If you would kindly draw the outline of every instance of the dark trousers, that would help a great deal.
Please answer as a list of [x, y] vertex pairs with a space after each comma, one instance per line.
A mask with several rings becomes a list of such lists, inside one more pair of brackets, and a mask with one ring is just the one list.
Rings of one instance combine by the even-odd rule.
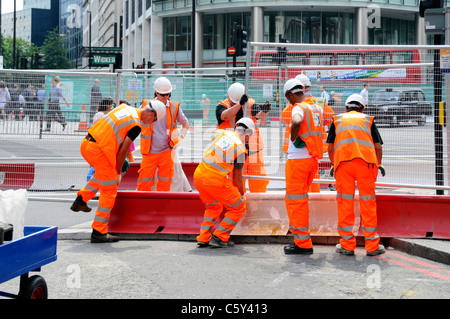
[[59, 103], [57, 102], [49, 102], [49, 106], [47, 111], [46, 113], [46, 117], [47, 127], [46, 125], [47, 130], [49, 130], [51, 126], [51, 121], [54, 120], [58, 122], [62, 125], [66, 124], [65, 118], [62, 114]]

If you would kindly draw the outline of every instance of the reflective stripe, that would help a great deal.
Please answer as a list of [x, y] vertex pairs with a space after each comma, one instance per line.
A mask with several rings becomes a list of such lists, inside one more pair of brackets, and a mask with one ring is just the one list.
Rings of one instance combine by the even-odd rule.
[[217, 228], [218, 230], [229, 234], [231, 233], [232, 229], [228, 229], [223, 227], [224, 226], [219, 225]]
[[141, 134], [141, 138], [147, 140], [151, 141], [152, 140], [152, 136], [150, 135], [145, 135]]
[[375, 232], [377, 229], [377, 227], [369, 227], [365, 228], [367, 227], [362, 227], [362, 230], [366, 232]]
[[226, 206], [230, 206], [234, 208], [242, 204], [244, 200], [243, 201], [243, 197], [239, 197], [241, 198], [236, 202], [234, 204], [228, 205]]
[[158, 180], [169, 182], [170, 181], [170, 177], [157, 176]]
[[[206, 204], [206, 207], [214, 205], [215, 205], [219, 202], [216, 200], [215, 199], [212, 203]], [[205, 218], [207, 218], [206, 216]]]
[[237, 225], [237, 222], [233, 220], [229, 219], [231, 218], [226, 217], [222, 220], [225, 222], [233, 226]]
[[88, 184], [85, 186], [85, 190], [86, 189], [90, 191], [95, 193], [98, 192], [98, 189]]
[[200, 229], [207, 230], [211, 232], [212, 228], [212, 226], [208, 225], [202, 225]]
[[98, 211], [105, 213], [110, 213], [112, 209], [108, 208], [103, 208], [105, 207], [98, 206]]
[[372, 237], [366, 237], [365, 240], [375, 240], [379, 238], [379, 235], [378, 234], [374, 234], [376, 235]]
[[147, 182], [154, 181], [154, 177], [147, 177], [143, 178], [138, 178], [138, 182]]
[[305, 240], [310, 239], [310, 235], [309, 234], [305, 235], [301, 235], [299, 234], [293, 233], [293, 237], [300, 240]]
[[371, 134], [371, 133], [368, 127], [362, 127], [358, 125], [347, 125], [349, 126], [341, 127], [339, 131], [340, 132], [342, 132], [346, 130], [360, 130], [366, 133]]
[[117, 180], [118, 181], [116, 178], [115, 180], [103, 181], [99, 181], [100, 184], [104, 186], [112, 185], [117, 184]]
[[107, 223], [109, 222], [109, 218], [104, 218], [97, 215], [96, 215], [94, 219], [96, 221], [103, 223]]
[[214, 223], [218, 222], [213, 218], [211, 217], [204, 217], [204, 222], [207, 221], [205, 222], [210, 222]]
[[359, 140], [355, 138], [348, 138], [350, 139], [345, 139], [338, 142], [335, 146], [335, 150], [340, 146], [347, 144], [356, 143], [361, 145], [368, 146], [372, 148], [374, 148], [374, 144], [369, 141]]
[[308, 226], [304, 227], [302, 227], [294, 228], [294, 226], [290, 224], [289, 227], [291, 230], [292, 231], [301, 231], [306, 232], [310, 229], [309, 228]]
[[347, 235], [349, 236], [343, 236], [341, 237], [345, 240], [349, 240], [353, 238], [355, 236], [351, 235]]
[[309, 198], [309, 197], [308, 193], [305, 193], [301, 194], [286, 194], [286, 198], [288, 199], [295, 200], [301, 199], [305, 199]]
[[337, 229], [339, 231], [351, 231], [353, 230], [353, 226], [343, 226], [345, 227], [338, 226]]
[[226, 169], [222, 167], [218, 164], [211, 160], [207, 158], [203, 157], [201, 161], [215, 168], [221, 172], [228, 173], [232, 172], [231, 171]]
[[354, 199], [354, 194], [339, 194], [339, 192], [336, 196], [336, 198], [340, 198], [347, 199], [351, 200]]

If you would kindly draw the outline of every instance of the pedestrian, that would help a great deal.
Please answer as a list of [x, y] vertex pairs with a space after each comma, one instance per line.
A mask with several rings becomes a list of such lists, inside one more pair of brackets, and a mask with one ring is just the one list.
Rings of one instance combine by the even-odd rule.
[[288, 153], [285, 170], [286, 182], [286, 189], [285, 202], [290, 224], [290, 231], [293, 235], [294, 239], [294, 243], [284, 247], [284, 254], [313, 254], [313, 248], [309, 227], [309, 215], [308, 192], [318, 168], [318, 160], [322, 158], [323, 154], [323, 143], [322, 134], [323, 112], [321, 108], [314, 104], [304, 103], [303, 86], [299, 80], [294, 78], [287, 81], [284, 86], [284, 93], [290, 104], [294, 105], [292, 112], [292, 118], [290, 139]]
[[14, 84], [11, 89], [9, 93], [10, 93], [10, 100], [7, 106], [6, 113], [9, 118], [18, 120], [20, 111], [18, 110], [20, 109], [19, 102], [19, 89], [17, 84]]
[[10, 100], [10, 95], [9, 91], [4, 82], [5, 81], [0, 81], [0, 110], [3, 120], [6, 120], [7, 118], [7, 114], [5, 111]]
[[45, 84], [41, 86], [37, 93], [37, 102], [38, 116], [42, 116], [44, 107], [46, 92], [46, 88]]
[[[247, 151], [245, 144], [247, 144], [250, 136], [254, 133], [255, 127], [253, 121], [249, 118], [243, 117], [236, 124], [234, 131], [221, 129], [217, 130], [204, 154], [201, 162], [196, 169], [194, 173], [194, 184], [199, 193], [200, 199], [205, 205], [204, 219], [200, 228], [200, 233], [197, 237], [197, 243], [199, 247], [231, 247], [235, 244], [229, 240], [231, 232], [235, 227], [246, 210], [246, 204], [244, 186], [242, 176], [243, 167]], [[215, 229], [215, 225], [223, 211], [224, 206], [226, 210], [225, 214], [219, 226]]]
[[63, 94], [62, 90], [60, 86], [60, 82], [61, 80], [59, 76], [55, 76], [51, 79], [52, 85], [50, 92], [48, 102], [48, 110], [46, 116], [46, 131], [50, 131], [51, 127], [51, 120], [55, 120], [61, 124], [64, 131], [67, 124], [63, 115], [61, 111], [60, 104], [60, 99], [63, 99], [67, 106], [67, 107], [71, 107], [70, 106]]
[[370, 88], [370, 84], [366, 83], [363, 86], [363, 90], [361, 90], [360, 95], [362, 96], [366, 106], [367, 104], [368, 106], [369, 96], [369, 91], [368, 91]]
[[93, 118], [97, 112], [97, 107], [101, 101], [102, 99], [102, 95], [100, 87], [100, 81], [97, 79], [94, 80], [94, 85], [91, 87], [90, 92], [90, 104], [89, 121], [89, 125], [93, 124]]
[[[171, 82], [165, 77], [160, 77], [155, 80], [154, 84], [155, 100], [160, 101], [166, 106], [166, 116], [151, 126], [144, 126], [141, 134], [140, 143], [140, 149], [142, 156], [141, 166], [139, 170], [139, 174], [137, 186], [137, 191], [151, 191], [156, 179], [156, 187], [157, 191], [170, 191], [174, 172], [174, 166], [175, 148], [178, 147], [186, 135], [189, 128], [189, 123], [180, 106], [180, 102], [174, 102], [170, 100], [172, 89]], [[177, 122], [183, 126], [178, 134]]]
[[340, 243], [336, 245], [336, 252], [346, 255], [353, 255], [356, 247], [356, 239], [352, 231], [355, 219], [354, 206], [355, 182], [358, 188], [361, 220], [362, 228], [365, 239], [365, 248], [369, 256], [385, 253], [384, 245], [379, 244], [380, 239], [377, 233], [377, 214], [376, 209], [375, 186], [378, 168], [385, 177], [385, 170], [382, 164], [382, 146], [383, 142], [374, 122], [374, 117], [364, 114], [365, 102], [364, 98], [358, 94], [351, 94], [346, 101], [346, 113], [341, 114], [333, 117], [333, 122], [330, 128], [328, 138], [328, 153], [332, 164], [331, 175], [335, 175], [336, 182], [338, 213], [338, 232], [341, 237]]
[[116, 242], [119, 238], [108, 233], [108, 224], [111, 210], [114, 206], [117, 191], [121, 178], [121, 171], [128, 151], [132, 142], [140, 134], [142, 125], [150, 125], [165, 117], [166, 108], [160, 101], [153, 101], [143, 109], [136, 109], [127, 105], [123, 104], [108, 113], [92, 126], [83, 140], [80, 149], [82, 155], [89, 164], [94, 167], [95, 173], [84, 188], [78, 191], [77, 196], [70, 209], [76, 211], [90, 212], [91, 208], [86, 203], [100, 190], [99, 203], [92, 226], [91, 243]]
[[203, 114], [203, 124], [207, 124], [208, 120], [208, 116], [210, 109], [210, 100], [211, 99], [207, 98], [206, 94], [202, 94], [202, 98], [201, 102]]
[[325, 103], [327, 103], [328, 105], [330, 96], [323, 85], [320, 87], [321, 95], [320, 97], [325, 99]]

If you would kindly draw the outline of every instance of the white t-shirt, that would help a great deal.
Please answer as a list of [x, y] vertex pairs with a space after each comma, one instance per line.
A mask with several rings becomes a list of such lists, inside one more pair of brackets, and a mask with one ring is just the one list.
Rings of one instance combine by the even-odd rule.
[[[299, 148], [295, 147], [293, 143], [289, 137], [289, 141], [288, 154], [287, 159], [298, 159], [311, 158], [312, 156], [310, 155], [308, 150], [306, 146]], [[300, 106], [296, 105], [295, 106], [292, 111], [292, 119], [293, 119], [295, 115], [299, 114], [303, 120], [304, 118], [304, 112], [303, 110]], [[323, 110], [319, 107], [315, 106], [321, 110], [321, 111], [323, 115]]]

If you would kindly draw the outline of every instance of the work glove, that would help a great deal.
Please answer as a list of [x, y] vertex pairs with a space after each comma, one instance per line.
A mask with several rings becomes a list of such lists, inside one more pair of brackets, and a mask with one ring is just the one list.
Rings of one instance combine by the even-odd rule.
[[293, 145], [297, 148], [303, 148], [306, 144], [298, 135], [293, 143]]
[[329, 173], [332, 178], [334, 175], [334, 166], [332, 166]]
[[248, 100], [248, 96], [245, 94], [241, 96], [239, 104], [242, 105], [244, 105]]
[[121, 173], [124, 174], [128, 171], [128, 170], [130, 166], [128, 159], [125, 159], [123, 166], [122, 164]]
[[261, 110], [264, 112], [269, 112], [271, 109], [271, 103], [268, 101], [266, 101], [266, 103], [260, 106]]
[[384, 166], [383, 165], [379, 165], [378, 168], [380, 171], [382, 176], [384, 177], [386, 173], [385, 170]]

